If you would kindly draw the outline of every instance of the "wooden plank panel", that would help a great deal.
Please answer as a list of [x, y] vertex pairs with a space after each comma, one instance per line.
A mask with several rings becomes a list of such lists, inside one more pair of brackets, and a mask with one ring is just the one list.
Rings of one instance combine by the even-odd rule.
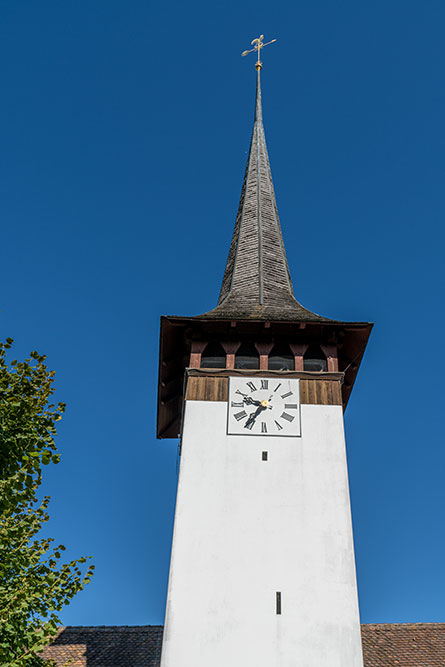
[[301, 380], [301, 403], [304, 404], [342, 405], [342, 403], [340, 382], [335, 380]]
[[203, 400], [205, 396], [205, 384], [206, 386], [205, 379], [202, 381], [197, 383], [196, 388], [196, 400]]
[[318, 385], [318, 394], [317, 396], [319, 405], [320, 404], [327, 405], [331, 404], [330, 403], [328, 399], [328, 383], [322, 380], [317, 383]]
[[342, 405], [341, 388], [340, 381], [336, 380], [312, 379], [301, 379], [300, 384], [301, 404], [308, 404]]
[[333, 400], [332, 404], [337, 405], [342, 405], [342, 400], [341, 383], [338, 381], [336, 381], [331, 383], [332, 387], [332, 392]]
[[317, 380], [311, 380], [308, 380], [308, 389], [307, 402], [310, 404], [317, 404]]
[[186, 400], [193, 400], [194, 392], [195, 387], [197, 378], [193, 377], [189, 377], [187, 382], [186, 391]]
[[325, 404], [329, 405], [333, 405], [333, 396], [331, 383], [325, 383], [325, 394], [326, 400]]
[[[321, 379], [300, 379], [301, 404], [342, 405], [341, 385], [339, 380], [326, 380]], [[228, 395], [229, 377], [224, 377], [200, 376], [198, 377], [190, 376], [187, 383], [186, 400], [223, 401], [228, 401]]]
[[208, 377], [206, 377], [204, 383], [203, 382], [204, 390], [204, 394], [202, 399], [200, 400], [206, 400], [213, 401], [215, 400], [214, 395], [214, 378]]
[[201, 377], [189, 377], [187, 383], [186, 400], [222, 401], [228, 401], [228, 378], [224, 377], [209, 377], [203, 376]]
[[229, 383], [228, 378], [218, 378], [218, 387], [219, 387], [217, 400], [223, 401], [227, 401], [228, 399], [228, 395]]

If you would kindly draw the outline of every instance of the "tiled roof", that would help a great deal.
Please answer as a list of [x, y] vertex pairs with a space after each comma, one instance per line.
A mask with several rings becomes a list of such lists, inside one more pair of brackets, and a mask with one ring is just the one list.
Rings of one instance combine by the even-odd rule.
[[362, 624], [362, 641], [365, 667], [445, 667], [445, 623], [420, 623], [416, 624]]
[[227, 319], [284, 320], [326, 322], [330, 321], [304, 308], [295, 299], [288, 266], [278, 213], [267, 149], [263, 124], [260, 79], [260, 72], [258, 68], [254, 124], [249, 153], [242, 189], [239, 207], [217, 307], [199, 317], [207, 319]]
[[[62, 667], [68, 659], [72, 659], [71, 667], [159, 667], [160, 661], [163, 627], [159, 626], [119, 626], [71, 627], [67, 626], [61, 629], [53, 645], [45, 650], [43, 656], [47, 659], [54, 659], [58, 667]], [[364, 667], [445, 667], [445, 623], [429, 623], [427, 624], [362, 624], [362, 634]]]
[[67, 660], [71, 659], [70, 667], [159, 667], [160, 662], [163, 626], [100, 626], [86, 627], [68, 626], [61, 628], [55, 642], [43, 652], [43, 658], [55, 660], [57, 667], [63, 667]]

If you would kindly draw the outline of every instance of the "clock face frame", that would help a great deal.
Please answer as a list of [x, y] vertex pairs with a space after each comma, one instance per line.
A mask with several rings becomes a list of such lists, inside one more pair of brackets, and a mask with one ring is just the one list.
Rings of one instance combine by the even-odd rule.
[[300, 395], [300, 388], [299, 379], [293, 378], [270, 377], [266, 378], [254, 377], [229, 377], [229, 388], [227, 434], [232, 435], [291, 436], [296, 437], [301, 436]]

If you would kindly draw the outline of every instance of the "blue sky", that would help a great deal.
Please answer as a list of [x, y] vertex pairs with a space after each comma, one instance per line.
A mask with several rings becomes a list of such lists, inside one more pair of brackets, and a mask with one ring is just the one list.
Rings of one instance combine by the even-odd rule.
[[376, 322], [345, 418], [361, 612], [363, 622], [444, 621], [445, 584], [443, 387], [444, 365], [443, 261], [445, 198], [445, 110], [444, 3], [403, 1], [225, 2], [157, 3], [139, 0], [0, 1], [0, 217], [0, 336], [13, 336], [18, 358], [37, 348], [57, 372], [58, 397], [69, 405], [58, 433], [63, 462], [46, 473], [45, 491], [52, 496], [51, 535], [68, 546], [70, 555], [94, 554], [98, 575], [62, 614], [65, 624], [155, 624], [163, 621], [177, 474], [177, 441], [155, 439], [159, 315], [204, 313], [216, 303], [238, 203], [252, 125], [255, 82], [253, 59], [239, 57], [258, 33], [279, 40], [264, 51], [263, 90], [264, 123], [285, 242], [297, 298], [309, 309], [331, 318]]

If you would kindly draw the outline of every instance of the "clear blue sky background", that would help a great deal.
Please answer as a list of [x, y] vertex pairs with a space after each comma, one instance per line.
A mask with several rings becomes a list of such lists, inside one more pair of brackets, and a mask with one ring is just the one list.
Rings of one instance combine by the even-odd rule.
[[155, 428], [159, 315], [201, 313], [215, 306], [235, 218], [252, 126], [255, 80], [253, 57], [241, 59], [240, 54], [260, 32], [279, 41], [264, 51], [263, 94], [265, 127], [284, 236], [297, 298], [307, 307], [330, 318], [375, 321], [375, 328], [345, 417], [362, 621], [445, 621], [444, 450], [444, 348], [443, 269], [445, 196], [444, 0], [305, 1], [159, 2], [136, 0], [55, 1], [0, 0], [0, 211], [1, 215], [0, 334], [16, 338], [16, 357], [38, 348], [57, 372], [58, 397], [69, 405], [58, 439], [64, 461], [46, 473], [45, 491], [52, 496], [51, 533], [75, 555], [93, 554], [98, 575], [63, 614], [65, 624], [155, 624], [163, 621], [177, 475], [177, 440], [156, 441]]

